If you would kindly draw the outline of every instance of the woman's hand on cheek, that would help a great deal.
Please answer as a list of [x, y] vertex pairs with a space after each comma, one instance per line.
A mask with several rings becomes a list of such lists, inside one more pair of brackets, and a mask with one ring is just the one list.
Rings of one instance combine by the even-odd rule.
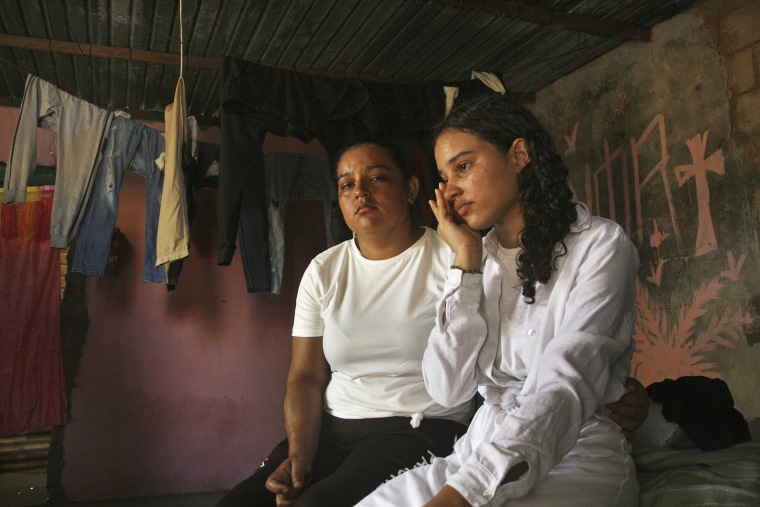
[[435, 192], [437, 199], [428, 201], [439, 224], [437, 231], [439, 235], [449, 246], [455, 254], [454, 264], [464, 269], [479, 270], [481, 266], [482, 256], [482, 241], [481, 234], [470, 227], [456, 212], [446, 199], [444, 193], [447, 186], [441, 182]]

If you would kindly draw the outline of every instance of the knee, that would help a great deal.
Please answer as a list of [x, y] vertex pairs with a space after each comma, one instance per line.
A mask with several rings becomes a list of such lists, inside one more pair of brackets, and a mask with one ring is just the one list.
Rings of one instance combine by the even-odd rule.
[[327, 505], [339, 505], [339, 499], [336, 499], [335, 493], [330, 494], [319, 488], [314, 488], [312, 489], [306, 489], [298, 498], [295, 503], [295, 507], [323, 507]]
[[276, 502], [275, 495], [266, 489], [265, 484], [266, 477], [261, 478], [261, 474], [254, 474], [254, 475], [237, 485], [223, 496], [216, 505], [216, 507], [276, 507]]
[[237, 507], [239, 504], [232, 500], [229, 494], [230, 493], [226, 493], [215, 505], [215, 507]]

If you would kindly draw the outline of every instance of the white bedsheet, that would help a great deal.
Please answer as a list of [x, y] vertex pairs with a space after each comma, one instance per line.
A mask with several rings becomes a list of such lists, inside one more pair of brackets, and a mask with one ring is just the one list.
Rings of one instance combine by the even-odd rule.
[[708, 506], [755, 507], [760, 506], [760, 442], [745, 442], [725, 449], [705, 452], [698, 449], [680, 450], [660, 447], [639, 449], [633, 452], [640, 486], [640, 507]]

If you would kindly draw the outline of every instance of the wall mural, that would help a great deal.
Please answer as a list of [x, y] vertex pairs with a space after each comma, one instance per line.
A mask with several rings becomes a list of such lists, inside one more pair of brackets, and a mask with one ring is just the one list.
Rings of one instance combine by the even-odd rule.
[[[714, 354], [722, 350], [752, 346], [751, 331], [759, 321], [742, 286], [745, 264], [751, 254], [748, 241], [732, 241], [732, 245], [747, 249], [737, 253], [732, 248], [721, 252], [713, 218], [710, 187], [727, 173], [722, 147], [708, 150], [710, 131], [695, 129], [692, 138], [669, 140], [665, 115], [658, 114], [639, 132], [623, 136], [629, 140], [612, 149], [606, 138], [603, 143], [603, 162], [594, 169], [589, 163], [578, 162], [580, 156], [579, 122], [575, 123], [571, 133], [565, 135], [565, 160], [571, 171], [571, 184], [577, 198], [588, 205], [593, 214], [607, 217], [620, 223], [640, 250], [641, 266], [636, 281], [637, 302], [635, 335], [636, 345], [631, 371], [644, 385], [667, 378], [694, 374], [723, 379], [724, 373], [714, 359]], [[614, 103], [620, 107], [610, 112], [612, 116], [619, 115], [629, 99], [622, 94]], [[669, 144], [673, 151], [691, 158], [682, 160], [670, 155]], [[731, 218], [722, 217], [721, 227], [731, 227]], [[604, 121], [605, 132], [610, 128], [612, 121], [607, 116]], [[735, 199], [739, 196], [719, 195], [719, 199]], [[685, 143], [686, 149], [676, 149], [676, 143]], [[692, 270], [684, 277], [685, 266]]]

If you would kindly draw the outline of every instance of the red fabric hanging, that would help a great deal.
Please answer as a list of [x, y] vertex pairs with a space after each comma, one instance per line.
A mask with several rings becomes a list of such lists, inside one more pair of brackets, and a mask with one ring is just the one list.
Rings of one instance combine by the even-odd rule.
[[27, 203], [3, 205], [0, 214], [0, 324], [0, 437], [66, 423], [67, 405], [62, 357], [60, 319], [60, 250], [50, 248], [50, 220], [53, 196], [52, 186], [29, 190]]

